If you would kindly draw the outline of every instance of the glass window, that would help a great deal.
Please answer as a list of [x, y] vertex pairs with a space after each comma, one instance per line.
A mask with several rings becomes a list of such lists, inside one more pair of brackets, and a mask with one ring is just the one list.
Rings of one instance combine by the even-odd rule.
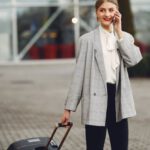
[[139, 1], [135, 0], [131, 0], [131, 4], [133, 12], [134, 20], [134, 24], [136, 32], [136, 38], [138, 41], [137, 40], [139, 47], [140, 45], [143, 52], [147, 52], [149, 50], [148, 46], [149, 48], [150, 38], [150, 23], [149, 25], [150, 19], [150, 1], [148, 0]]
[[[18, 2], [24, 2], [29, 3], [38, 2], [39, 4], [39, 0], [15, 0]], [[41, 1], [40, 2], [40, 3], [47, 2], [53, 2], [58, 0], [43, 0]]]
[[10, 60], [11, 58], [11, 38], [12, 40], [11, 35], [11, 18], [10, 14], [11, 14], [9, 9], [0, 9], [0, 60]]
[[43, 1], [35, 0], [15, 0], [18, 2], [33, 3], [33, 2], [37, 3], [35, 2], [41, 3], [50, 2], [50, 3], [54, 2], [55, 3], [63, 3], [72, 2], [74, 0], [41, 0]]
[[89, 31], [90, 31], [95, 28], [98, 24], [96, 20], [95, 8], [92, 6], [80, 6], [80, 33], [81, 35]]
[[11, 2], [11, 0], [0, 0], [0, 4], [3, 3], [1, 4]]
[[[63, 58], [67, 58], [74, 57], [74, 35], [75, 37], [74, 30], [74, 25], [76, 25], [72, 23], [72, 18], [74, 18], [74, 0], [41, 0], [43, 1], [35, 0], [15, 0], [20, 4], [16, 6], [17, 12], [17, 26], [18, 34], [17, 32], [18, 38], [18, 55], [26, 51], [26, 45], [32, 45], [29, 50], [23, 58], [24, 59], [40, 59]], [[7, 60], [12, 58], [12, 41], [13, 37], [12, 28], [13, 22], [15, 26], [15, 24], [12, 19], [11, 13], [14, 7], [15, 6], [9, 7], [12, 5], [7, 6], [6, 4], [10, 3], [11, 4], [12, 0], [0, 0], [0, 41], [1, 41], [0, 45], [0, 59], [5, 59]], [[138, 0], [131, 0], [131, 7], [133, 11], [135, 28], [136, 30], [136, 35], [137, 39], [141, 41], [150, 44], [150, 23], [149, 25], [150, 19], [150, 0], [144, 0], [142, 1]], [[80, 36], [94, 29], [98, 24], [96, 18], [95, 9], [94, 7], [95, 1], [91, 0], [79, 0], [80, 4], [79, 5], [79, 11], [80, 21], [79, 19], [80, 27]], [[44, 31], [40, 33], [48, 23], [50, 24]], [[33, 44], [30, 42], [37, 38], [38, 40]], [[57, 11], [61, 8], [62, 10], [57, 15]], [[55, 20], [51, 20], [54, 16]], [[14, 43], [13, 43], [15, 48], [15, 41]], [[7, 43], [5, 44], [1, 44], [2, 43]]]
[[[90, 1], [91, 2], [92, 1], [93, 2], [93, 0], [80, 0], [78, 1], [83, 1], [87, 2]], [[97, 0], [94, 1], [95, 2]]]
[[19, 53], [21, 53], [23, 48], [29, 43], [29, 41], [39, 34], [39, 30], [41, 30], [45, 25], [48, 21], [50, 21], [51, 22], [46, 30], [44, 31], [37, 41], [30, 49], [23, 59], [43, 59], [64, 58], [69, 58], [74, 57], [74, 27], [72, 22], [73, 14], [73, 8], [71, 7], [67, 7], [67, 9], [63, 9], [52, 22], [49, 20], [51, 20], [52, 16], [56, 15], [56, 13], [59, 8], [60, 7], [46, 7], [48, 8], [42, 7], [36, 7], [32, 8], [28, 8], [22, 9], [23, 8], [18, 9], [18, 29]]

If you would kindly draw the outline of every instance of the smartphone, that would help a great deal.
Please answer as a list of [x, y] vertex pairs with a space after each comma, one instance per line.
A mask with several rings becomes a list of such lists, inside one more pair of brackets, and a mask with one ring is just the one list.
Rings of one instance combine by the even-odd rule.
[[115, 22], [115, 15], [112, 20], [113, 30], [114, 36], [115, 34], [115, 26], [114, 28]]
[[112, 20], [112, 23], [115, 24], [115, 15]]

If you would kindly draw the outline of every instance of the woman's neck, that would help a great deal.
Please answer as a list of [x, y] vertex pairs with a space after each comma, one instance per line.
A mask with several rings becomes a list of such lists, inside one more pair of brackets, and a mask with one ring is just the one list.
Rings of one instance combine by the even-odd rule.
[[109, 32], [112, 32], [112, 30], [111, 26], [105, 26], [101, 25], [103, 29]]

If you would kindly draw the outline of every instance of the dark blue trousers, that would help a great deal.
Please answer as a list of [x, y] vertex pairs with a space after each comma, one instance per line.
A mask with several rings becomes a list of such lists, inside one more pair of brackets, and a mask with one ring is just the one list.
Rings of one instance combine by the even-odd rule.
[[111, 150], [128, 150], [128, 120], [126, 119], [121, 120], [120, 122], [116, 123], [115, 100], [115, 92], [116, 88], [115, 84], [109, 84], [109, 83], [107, 84], [108, 96], [107, 114], [106, 117], [106, 125], [104, 126], [99, 126], [85, 125], [86, 140], [86, 144], [87, 150], [103, 150], [106, 135], [106, 131], [108, 130], [111, 146]]

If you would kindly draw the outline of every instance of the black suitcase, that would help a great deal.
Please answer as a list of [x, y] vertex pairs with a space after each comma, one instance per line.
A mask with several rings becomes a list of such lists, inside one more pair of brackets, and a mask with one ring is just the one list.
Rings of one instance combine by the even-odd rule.
[[[73, 125], [74, 124], [70, 122], [66, 125], [63, 125], [60, 123], [57, 124], [52, 133], [50, 138], [48, 137], [43, 137], [31, 138], [18, 141], [15, 142], [10, 145], [7, 150], [60, 150], [70, 130]], [[56, 132], [59, 127], [67, 127], [67, 130], [59, 145], [57, 145], [55, 141], [54, 142], [53, 138]]]

